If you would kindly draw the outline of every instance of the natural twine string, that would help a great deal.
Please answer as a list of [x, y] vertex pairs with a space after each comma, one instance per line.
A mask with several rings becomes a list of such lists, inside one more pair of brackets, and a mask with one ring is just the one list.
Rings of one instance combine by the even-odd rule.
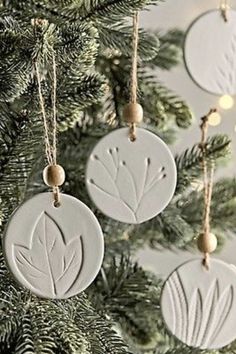
[[42, 92], [41, 80], [41, 76], [39, 71], [39, 67], [37, 62], [35, 62], [35, 69], [37, 80], [38, 86], [39, 102], [41, 107], [41, 111], [43, 120], [44, 128], [44, 132], [45, 150], [45, 154], [49, 165], [53, 165], [53, 155], [51, 150], [50, 137], [50, 132], [47, 120], [45, 105], [44, 98]]
[[[132, 38], [133, 36], [132, 57], [131, 73], [130, 84], [130, 102], [133, 103], [137, 103], [138, 80], [137, 70], [138, 68], [138, 52], [139, 32], [139, 13], [135, 12], [133, 16], [133, 33]], [[135, 123], [131, 123], [130, 128], [130, 137], [131, 141], [135, 141], [136, 139], [136, 125]]]
[[137, 12], [136, 11], [133, 17], [133, 46], [132, 57], [131, 76], [130, 95], [130, 101], [133, 103], [137, 103], [137, 95], [138, 85], [137, 72], [138, 52], [138, 51], [139, 31], [138, 33], [139, 25], [139, 13]]
[[[204, 237], [208, 238], [210, 233], [210, 218], [211, 204], [213, 188], [214, 166], [213, 161], [210, 165], [210, 169], [208, 166], [207, 159], [206, 153], [207, 155], [207, 146], [206, 146], [208, 130], [209, 123], [209, 119], [210, 115], [216, 112], [216, 109], [211, 109], [207, 115], [202, 118], [202, 122], [200, 126], [201, 130], [201, 142], [200, 146], [202, 153], [202, 164], [203, 172], [204, 194], [204, 204], [203, 227], [203, 233]], [[209, 269], [209, 263], [210, 259], [209, 254], [205, 252], [203, 262], [207, 269]]]
[[[37, 61], [35, 61], [35, 69], [38, 86], [39, 101], [43, 120], [44, 130], [45, 152], [46, 157], [49, 165], [57, 165], [57, 111], [56, 107], [57, 95], [57, 81], [56, 62], [55, 55], [56, 54], [52, 53], [52, 67], [53, 71], [52, 80], [52, 118], [51, 123], [46, 114], [45, 102], [42, 91], [42, 85], [41, 83], [42, 79], [40, 73], [39, 66]], [[60, 194], [59, 187], [55, 186], [53, 189], [53, 194], [55, 203], [55, 207], [60, 205]]]
[[53, 132], [52, 136], [53, 140], [52, 148], [53, 154], [54, 164], [57, 164], [57, 110], [56, 106], [57, 102], [56, 103], [57, 97], [57, 74], [56, 61], [54, 53], [52, 54], [53, 68], [53, 80], [52, 78], [53, 88], [52, 100], [53, 108]]
[[230, 8], [230, 0], [221, 0], [220, 2], [220, 6], [221, 14], [225, 22], [228, 22], [228, 12]]

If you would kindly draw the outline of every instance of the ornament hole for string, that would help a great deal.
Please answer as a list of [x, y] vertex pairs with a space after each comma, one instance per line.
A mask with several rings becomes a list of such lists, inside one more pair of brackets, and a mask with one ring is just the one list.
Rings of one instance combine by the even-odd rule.
[[129, 138], [130, 142], [134, 143], [137, 139], [138, 138], [134, 135], [131, 135]]
[[220, 1], [222, 2], [220, 6], [221, 15], [225, 23], [227, 23], [229, 20], [229, 15], [230, 5], [228, 0], [224, 0]]
[[136, 141], [137, 140], [136, 131], [136, 127], [135, 123], [133, 123], [130, 125], [129, 134], [129, 139], [132, 143]]
[[209, 259], [204, 258], [202, 261], [202, 264], [204, 268], [204, 270], [209, 271], [210, 270]]
[[57, 208], [61, 207], [61, 202], [59, 201], [54, 201], [53, 204], [54, 207]]
[[61, 206], [60, 195], [60, 191], [58, 187], [54, 187], [53, 192], [53, 197], [54, 201], [53, 204], [55, 208], [59, 208]]

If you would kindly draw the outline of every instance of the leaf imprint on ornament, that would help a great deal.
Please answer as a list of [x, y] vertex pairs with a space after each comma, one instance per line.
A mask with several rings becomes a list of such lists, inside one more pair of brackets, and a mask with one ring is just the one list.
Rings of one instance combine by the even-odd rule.
[[230, 285], [220, 294], [219, 279], [214, 280], [204, 298], [200, 288], [195, 289], [190, 299], [188, 299], [183, 282], [178, 272], [176, 271], [169, 280], [167, 284], [167, 289], [170, 300], [173, 316], [172, 328], [173, 334], [190, 346], [198, 347], [202, 349], [206, 349], [214, 346], [214, 342], [220, 334], [224, 327], [232, 308], [234, 297], [234, 289], [232, 285]]
[[174, 301], [171, 302], [174, 304], [174, 316], [176, 324], [177, 324], [176, 329], [176, 336], [182, 338], [186, 340], [187, 335], [187, 331], [188, 309], [188, 301], [184, 285], [178, 271], [176, 271], [170, 279], [169, 284], [170, 284], [169, 291], [173, 297]]
[[14, 253], [17, 266], [20, 272], [33, 288], [38, 289], [46, 289], [49, 297], [53, 297], [62, 296], [69, 292], [77, 281], [81, 273], [84, 261], [84, 253], [82, 235], [77, 236], [66, 243], [65, 236], [56, 221], [47, 213], [43, 212], [37, 220], [33, 229], [32, 235], [28, 246], [16, 244], [13, 245]]
[[230, 94], [235, 91], [236, 87], [236, 33], [234, 33], [230, 42], [230, 46], [228, 51], [227, 53], [223, 53], [221, 63], [217, 68], [217, 71], [216, 71], [218, 75], [213, 76], [217, 81], [215, 82], [218, 89], [219, 89], [226, 94]]
[[137, 214], [142, 203], [145, 197], [148, 193], [152, 193], [154, 188], [166, 177], [165, 167], [161, 166], [155, 173], [151, 172], [152, 163], [150, 157], [144, 158], [143, 175], [135, 176], [133, 171], [128, 165], [126, 161], [121, 159], [119, 155], [119, 151], [118, 147], [108, 148], [107, 153], [109, 157], [105, 162], [97, 155], [92, 155], [91, 158], [93, 162], [97, 164], [97, 170], [100, 168], [104, 174], [102, 175], [107, 177], [103, 185], [96, 181], [96, 176], [88, 180], [89, 183], [102, 193], [122, 203], [125, 208], [127, 208], [132, 215], [134, 219], [137, 223], [138, 219]]

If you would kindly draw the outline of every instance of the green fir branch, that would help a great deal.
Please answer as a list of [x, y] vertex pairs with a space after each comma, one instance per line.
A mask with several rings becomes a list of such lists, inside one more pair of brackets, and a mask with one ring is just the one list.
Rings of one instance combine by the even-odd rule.
[[169, 70], [177, 65], [182, 62], [182, 52], [183, 40], [184, 36], [183, 32], [177, 29], [172, 29], [167, 32], [159, 31], [161, 32], [155, 32], [155, 34], [159, 39], [160, 43], [160, 47], [158, 52], [156, 56], [147, 64], [153, 69], [157, 67], [163, 70]]
[[0, 142], [5, 152], [1, 157], [2, 162], [0, 166], [0, 191], [1, 209], [3, 216], [3, 224], [8, 219], [11, 213], [22, 200], [24, 196], [26, 186], [26, 182], [31, 172], [31, 168], [34, 163], [39, 151], [42, 153], [39, 141], [42, 145], [42, 133], [41, 124], [37, 117], [31, 117], [31, 122], [29, 119], [29, 113], [27, 110], [23, 110], [18, 113], [10, 110], [11, 116], [6, 117], [2, 114], [3, 123], [5, 118], [5, 124], [0, 133]]
[[[202, 170], [202, 152], [199, 148], [199, 144], [195, 144], [192, 148], [185, 151], [180, 155], [176, 157], [176, 162], [178, 174], [177, 194], [183, 192], [194, 181], [201, 176]], [[216, 163], [222, 163], [222, 159], [229, 159], [231, 152], [231, 142], [229, 138], [225, 135], [220, 134], [208, 138], [206, 147], [207, 151], [206, 153], [206, 157], [209, 163], [213, 162]]]
[[[131, 259], [122, 256], [119, 262], [114, 257], [110, 264], [103, 268], [100, 276], [97, 280], [95, 284], [93, 301], [100, 312], [109, 314], [115, 321], [119, 323], [125, 336], [129, 336], [136, 345], [143, 346], [153, 340], [156, 336], [157, 326], [160, 322], [159, 301], [160, 291], [159, 282], [153, 277], [136, 264], [132, 264]], [[99, 298], [95, 295], [99, 293]]]

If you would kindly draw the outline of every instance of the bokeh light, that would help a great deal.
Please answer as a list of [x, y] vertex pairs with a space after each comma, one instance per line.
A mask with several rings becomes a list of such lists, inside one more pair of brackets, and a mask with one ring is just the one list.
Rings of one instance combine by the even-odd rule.
[[216, 126], [220, 124], [221, 122], [221, 115], [217, 112], [212, 113], [209, 117], [209, 120], [208, 121], [211, 126]]
[[219, 100], [219, 104], [222, 109], [227, 110], [231, 109], [234, 105], [234, 100], [232, 96], [228, 95], [224, 95], [222, 96], [221, 96]]

